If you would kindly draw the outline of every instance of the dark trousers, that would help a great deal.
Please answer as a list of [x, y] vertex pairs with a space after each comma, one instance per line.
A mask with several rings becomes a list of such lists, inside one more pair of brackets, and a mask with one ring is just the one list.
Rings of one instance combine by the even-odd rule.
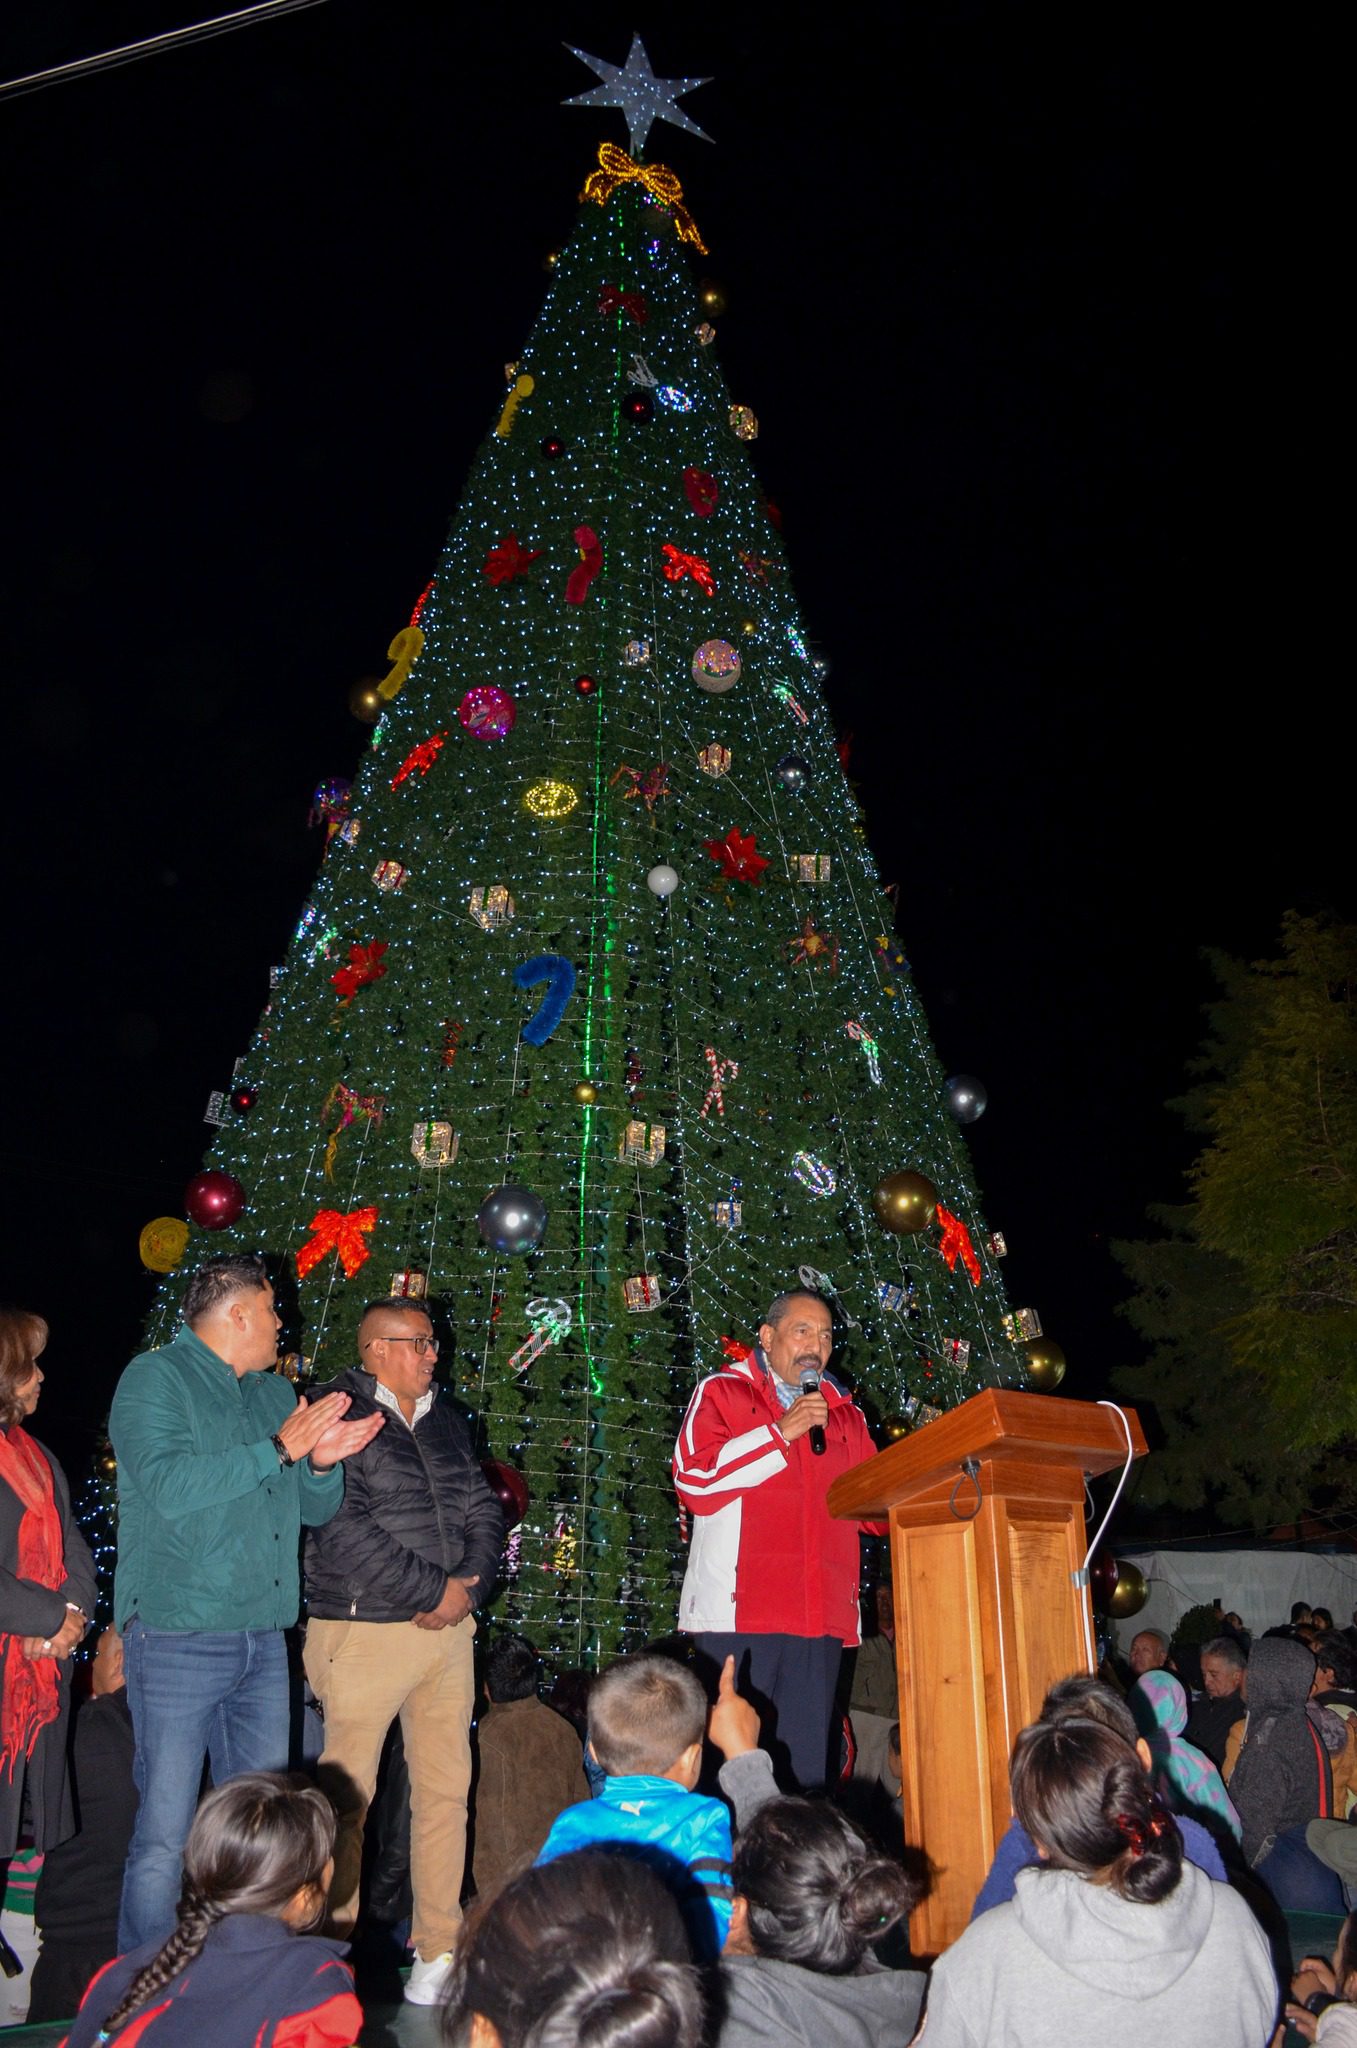
[[824, 1784], [830, 1774], [828, 1753], [842, 1645], [836, 1637], [807, 1638], [782, 1634], [719, 1633], [699, 1633], [693, 1638], [701, 1654], [715, 1663], [717, 1677], [727, 1655], [736, 1656], [736, 1688], [759, 1709], [763, 1746], [768, 1750], [785, 1789], [807, 1789]]

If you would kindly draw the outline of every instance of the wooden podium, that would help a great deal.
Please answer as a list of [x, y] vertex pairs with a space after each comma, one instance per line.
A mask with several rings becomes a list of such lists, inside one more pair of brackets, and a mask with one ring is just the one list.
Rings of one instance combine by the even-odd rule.
[[[1010, 1816], [1008, 1761], [1017, 1732], [1035, 1718], [1051, 1682], [1092, 1668], [1089, 1592], [1073, 1583], [1086, 1549], [1083, 1477], [1120, 1466], [1127, 1454], [1126, 1434], [1112, 1407], [1021, 1392], [988, 1389], [837, 1479], [828, 1495], [831, 1512], [843, 1518], [889, 1519], [895, 1605], [904, 1810], [907, 1839], [925, 1850], [934, 1868], [934, 1886], [911, 1920], [911, 1943], [917, 1955], [935, 1954], [960, 1935]], [[1136, 1457], [1147, 1450], [1136, 1414], [1125, 1410]], [[967, 1457], [979, 1461], [976, 1484], [962, 1470]]]

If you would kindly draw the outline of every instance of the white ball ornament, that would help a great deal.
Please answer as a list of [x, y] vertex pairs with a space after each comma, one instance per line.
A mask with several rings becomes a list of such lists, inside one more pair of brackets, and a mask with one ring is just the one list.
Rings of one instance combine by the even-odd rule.
[[679, 885], [679, 875], [673, 867], [667, 864], [658, 864], [649, 871], [646, 878], [647, 885], [654, 895], [663, 900], [672, 895]]

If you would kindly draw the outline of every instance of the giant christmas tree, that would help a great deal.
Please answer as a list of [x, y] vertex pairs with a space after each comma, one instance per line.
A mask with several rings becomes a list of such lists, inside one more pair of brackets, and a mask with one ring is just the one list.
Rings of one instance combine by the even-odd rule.
[[[893, 1433], [987, 1384], [1022, 1382], [1030, 1363], [1007, 1307], [957, 1122], [966, 1092], [948, 1094], [848, 782], [777, 528], [750, 458], [756, 417], [724, 383], [694, 265], [702, 238], [672, 172], [604, 144], [539, 317], [478, 455], [435, 576], [393, 644], [371, 746], [352, 786], [321, 789], [328, 848], [207, 1164], [244, 1188], [244, 1213], [219, 1228], [192, 1228], [181, 1267], [233, 1245], [263, 1246], [276, 1268], [292, 1340], [321, 1377], [350, 1364], [363, 1303], [395, 1291], [423, 1294], [443, 1338], [443, 1376], [480, 1421], [487, 1455], [522, 1472], [530, 1505], [507, 1554], [498, 1611], [557, 1659], [585, 1661], [672, 1627], [683, 1540], [668, 1471], [675, 1426], [695, 1379], [754, 1336], [770, 1293], [801, 1278], [832, 1293], [842, 1343], [834, 1361]], [[161, 1284], [148, 1339], [168, 1335], [183, 1284], [175, 1270]]]

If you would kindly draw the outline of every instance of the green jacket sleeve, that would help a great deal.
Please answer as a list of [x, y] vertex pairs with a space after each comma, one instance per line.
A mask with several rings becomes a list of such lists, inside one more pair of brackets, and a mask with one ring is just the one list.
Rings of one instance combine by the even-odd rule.
[[279, 1470], [277, 1454], [267, 1435], [253, 1443], [210, 1452], [196, 1452], [187, 1392], [169, 1375], [155, 1371], [153, 1360], [134, 1360], [121, 1377], [110, 1414], [109, 1435], [121, 1469], [158, 1514], [171, 1519], [252, 1494]]
[[330, 1521], [342, 1504], [345, 1488], [342, 1462], [323, 1472], [316, 1472], [307, 1459], [298, 1465], [298, 1492], [301, 1522], [304, 1527], [319, 1527]]

